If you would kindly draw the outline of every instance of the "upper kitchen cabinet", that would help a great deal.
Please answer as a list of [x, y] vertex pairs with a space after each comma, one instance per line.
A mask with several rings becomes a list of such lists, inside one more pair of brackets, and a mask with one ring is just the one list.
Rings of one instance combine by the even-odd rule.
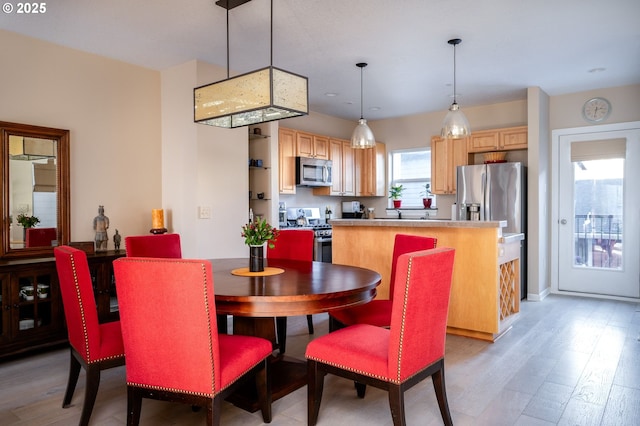
[[332, 187], [320, 187], [313, 190], [314, 195], [351, 196], [355, 196], [355, 166], [354, 151], [349, 140], [333, 139], [329, 139], [329, 158], [332, 162]]
[[356, 176], [356, 196], [386, 196], [386, 144], [377, 142], [375, 148], [355, 150]]
[[296, 194], [295, 160], [296, 154], [296, 131], [289, 129], [280, 127], [278, 131], [278, 144], [279, 166], [279, 193], [284, 194]]
[[467, 165], [468, 161], [467, 144], [467, 138], [459, 139], [443, 139], [437, 135], [431, 138], [431, 159], [432, 163], [431, 168], [431, 192], [440, 195], [451, 195], [456, 193], [456, 179], [457, 167], [461, 165]]
[[312, 134], [298, 131], [296, 134], [296, 150], [297, 156], [329, 160], [329, 138], [325, 136]]
[[473, 132], [470, 136], [468, 144], [468, 152], [472, 153], [494, 151], [527, 149], [527, 136], [528, 130], [527, 126], [521, 126], [517, 127], [497, 129]]

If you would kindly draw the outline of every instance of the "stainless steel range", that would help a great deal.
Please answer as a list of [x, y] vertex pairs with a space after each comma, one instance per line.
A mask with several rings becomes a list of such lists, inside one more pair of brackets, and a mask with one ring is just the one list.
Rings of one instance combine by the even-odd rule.
[[287, 227], [282, 229], [312, 229], [314, 232], [314, 261], [332, 263], [332, 231], [331, 224], [321, 223], [320, 208], [303, 208], [295, 207], [286, 209], [287, 223]]
[[322, 262], [332, 263], [332, 230], [330, 224], [320, 224], [313, 227], [315, 237], [314, 240], [314, 260]]

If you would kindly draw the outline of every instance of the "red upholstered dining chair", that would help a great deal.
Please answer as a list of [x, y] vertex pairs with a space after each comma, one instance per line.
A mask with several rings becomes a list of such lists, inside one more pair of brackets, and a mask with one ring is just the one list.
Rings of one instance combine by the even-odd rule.
[[359, 397], [364, 397], [365, 385], [370, 385], [387, 391], [394, 425], [405, 425], [404, 392], [427, 377], [431, 375], [442, 419], [446, 425], [452, 425], [446, 394], [444, 371], [444, 357], [446, 330], [454, 255], [454, 248], [440, 248], [404, 254], [400, 256], [397, 263], [391, 323], [390, 329], [364, 324], [352, 325], [315, 339], [308, 344], [305, 355], [308, 363], [308, 425], [316, 425], [322, 394], [325, 373], [337, 375], [355, 381]]
[[[293, 230], [281, 230], [273, 248], [267, 247], [267, 259], [285, 259], [292, 260], [313, 261], [314, 230], [305, 229]], [[280, 353], [284, 353], [286, 349], [287, 317], [277, 317], [276, 320], [279, 349]], [[312, 315], [307, 315], [308, 333], [313, 335], [314, 329]]]
[[204, 260], [126, 257], [115, 260], [114, 265], [125, 352], [127, 357], [127, 425], [138, 425], [143, 397], [207, 407], [207, 425], [220, 425], [221, 402], [245, 380], [255, 377], [259, 402], [264, 422], [271, 422], [271, 393], [267, 358], [272, 352], [271, 341], [258, 337], [217, 333], [215, 298], [211, 263]]
[[52, 241], [57, 240], [57, 228], [26, 228], [26, 237], [25, 246], [28, 247], [44, 247], [42, 246], [51, 247], [52, 245]]
[[99, 387], [101, 370], [123, 365], [125, 364], [124, 348], [119, 320], [102, 324], [98, 323], [98, 316], [87, 259], [85, 252], [68, 246], [54, 247], [54, 253], [68, 332], [70, 347], [70, 367], [67, 387], [63, 401], [63, 408], [69, 408], [82, 366], [86, 372], [86, 382], [84, 402], [80, 421], [80, 425], [88, 425]]
[[391, 317], [396, 269], [396, 263], [399, 256], [403, 254], [415, 251], [431, 249], [436, 247], [437, 239], [433, 237], [428, 237], [403, 234], [396, 234], [394, 244], [389, 285], [389, 299], [375, 299], [368, 303], [338, 310], [329, 311], [329, 327], [331, 332], [346, 326], [360, 323], [369, 324], [382, 327], [389, 327], [391, 322]]
[[157, 235], [152, 235], [130, 236], [125, 238], [125, 248], [127, 256], [132, 257], [176, 258], [182, 258], [180, 238], [180, 234], [159, 234]]

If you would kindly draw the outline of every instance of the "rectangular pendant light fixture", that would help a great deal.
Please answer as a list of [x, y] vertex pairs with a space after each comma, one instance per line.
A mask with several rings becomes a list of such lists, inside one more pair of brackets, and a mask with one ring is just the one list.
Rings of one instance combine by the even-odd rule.
[[[304, 115], [308, 115], [308, 78], [274, 67], [272, 58], [271, 64], [267, 67], [230, 78], [227, 68], [227, 79], [195, 88], [194, 93], [194, 122], [225, 128], [233, 128]], [[247, 2], [251, 0], [219, 0], [216, 4], [227, 9], [227, 51], [228, 49], [228, 10]], [[273, 0], [271, 0], [271, 46], [273, 43]]]
[[270, 66], [265, 68], [199, 87], [194, 89], [194, 121], [198, 123], [227, 128], [233, 128], [308, 114], [308, 78]]

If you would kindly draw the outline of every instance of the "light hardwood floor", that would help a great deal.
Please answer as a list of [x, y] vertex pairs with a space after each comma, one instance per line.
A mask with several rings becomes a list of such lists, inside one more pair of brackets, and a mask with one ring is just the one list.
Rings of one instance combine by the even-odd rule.
[[[640, 304], [574, 297], [551, 296], [541, 302], [522, 302], [520, 318], [511, 330], [494, 344], [456, 336], [448, 336], [446, 350], [446, 386], [455, 425], [640, 425]], [[68, 368], [68, 350], [57, 350], [0, 364], [0, 425], [73, 425], [79, 421], [84, 389], [84, 373], [82, 373], [71, 408], [61, 409]], [[351, 381], [327, 376], [318, 425], [391, 425], [391, 420], [386, 393], [369, 387], [364, 401], [357, 398]], [[94, 425], [124, 425], [126, 417], [125, 367], [104, 371], [92, 419]], [[204, 412], [195, 413], [187, 406], [144, 400], [141, 425], [204, 425]], [[431, 382], [427, 380], [405, 393], [408, 425], [442, 425]], [[306, 386], [273, 404], [273, 426], [306, 425]], [[288, 354], [301, 358], [309, 339], [305, 317], [289, 318]], [[225, 403], [222, 421], [224, 425], [262, 425], [260, 413], [249, 413]], [[328, 320], [326, 315], [314, 315], [317, 336], [327, 332]]]

